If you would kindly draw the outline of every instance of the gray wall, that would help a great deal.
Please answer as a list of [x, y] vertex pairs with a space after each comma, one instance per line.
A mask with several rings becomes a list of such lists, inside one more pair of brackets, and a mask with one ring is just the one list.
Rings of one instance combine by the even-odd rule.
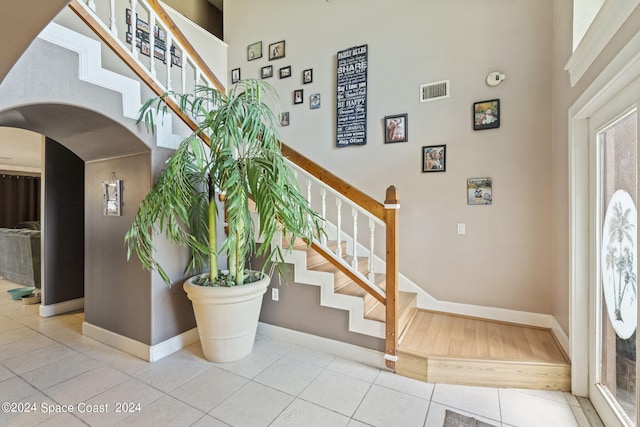
[[44, 211], [42, 239], [43, 265], [43, 277], [45, 285], [43, 305], [49, 305], [84, 297], [84, 263], [85, 259], [84, 244], [85, 238], [84, 215], [84, 162], [77, 156], [66, 148], [50, 138], [45, 138], [44, 195]]

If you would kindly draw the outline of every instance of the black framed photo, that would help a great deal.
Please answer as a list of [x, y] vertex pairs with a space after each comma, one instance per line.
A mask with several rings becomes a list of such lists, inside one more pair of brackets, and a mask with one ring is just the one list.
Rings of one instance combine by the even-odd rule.
[[385, 143], [406, 142], [408, 141], [408, 114], [404, 114], [392, 115], [385, 117]]
[[312, 83], [313, 79], [313, 69], [307, 69], [303, 71], [303, 84], [305, 84]]
[[273, 75], [273, 66], [269, 65], [270, 66], [265, 66], [261, 68], [261, 77], [262, 79], [271, 78]]
[[280, 126], [289, 126], [290, 122], [290, 116], [289, 112], [282, 112], [280, 116]]
[[240, 81], [240, 68], [236, 68], [231, 70], [231, 78], [232, 84], [234, 84]]
[[291, 77], [291, 66], [287, 66], [279, 69], [279, 78], [281, 79]]
[[320, 93], [315, 93], [317, 94], [312, 94], [310, 97], [310, 108], [312, 109], [316, 109], [320, 108], [321, 102], [321, 97]]
[[269, 61], [278, 59], [286, 57], [285, 56], [285, 42], [284, 40], [269, 45]]
[[299, 104], [303, 103], [303, 90], [301, 89], [297, 89], [299, 90], [294, 90], [293, 98], [294, 102], [294, 104]]
[[434, 145], [432, 146], [426, 146], [422, 147], [422, 172], [444, 172], [446, 169], [446, 145]]
[[247, 60], [250, 61], [261, 58], [262, 56], [262, 41], [259, 41], [248, 45], [247, 50]]
[[486, 101], [476, 102], [473, 105], [473, 115], [474, 119], [473, 126], [473, 130], [480, 130], [496, 128], [500, 127], [500, 99], [495, 99]]

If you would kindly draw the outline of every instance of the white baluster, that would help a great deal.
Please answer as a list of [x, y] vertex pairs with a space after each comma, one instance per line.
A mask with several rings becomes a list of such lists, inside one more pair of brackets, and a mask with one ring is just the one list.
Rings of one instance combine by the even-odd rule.
[[181, 89], [182, 93], [187, 93], [186, 84], [186, 70], [188, 63], [188, 59], [186, 56], [185, 52], [183, 50], [183, 66], [181, 70]]
[[116, 19], [115, 0], [110, 0], [110, 15], [111, 13], [110, 20], [110, 29], [113, 35], [117, 38], [118, 38], [117, 32], [116, 21]]
[[354, 268], [357, 272], [358, 270], [357, 247], [357, 242], [358, 228], [357, 230], [358, 222], [358, 212], [356, 208], [352, 208], [353, 226], [353, 253], [352, 268]]
[[172, 88], [171, 72], [172, 64], [171, 50], [172, 42], [172, 38], [170, 32], [166, 30], [166, 76], [166, 90], [171, 92]]
[[312, 182], [310, 178], [307, 178], [307, 199], [309, 206], [311, 206], [312, 192], [311, 193], [312, 187]]
[[342, 257], [341, 234], [341, 227], [342, 215], [341, 206], [342, 204], [341, 199], [337, 198], [336, 200], [337, 214], [337, 245], [336, 254], [338, 258]]
[[136, 12], [137, 4], [137, 0], [130, 0], [131, 10], [131, 29], [132, 27], [131, 36], [132, 37], [131, 44], [131, 49], [132, 55], [135, 59], [139, 59], [139, 52], [136, 46], [136, 39], [137, 17], [137, 10]]
[[[323, 224], [323, 226], [326, 226], [326, 189], [323, 187], [321, 190], [321, 213]], [[322, 246], [326, 246], [327, 241], [326, 234], [323, 233], [321, 236], [321, 242]]]
[[194, 81], [194, 88], [199, 86], [202, 85], [201, 72], [199, 68], [196, 67], [198, 66], [194, 63], [195, 74]]
[[375, 228], [375, 223], [372, 218], [369, 218], [370, 240], [369, 260], [368, 267], [369, 272], [368, 276], [370, 281], [374, 283], [374, 262]]
[[96, 7], [95, 0], [88, 0], [87, 4], [91, 11], [96, 12]]
[[152, 77], [156, 77], [155, 60], [155, 27], [156, 17], [151, 8], [149, 12], [150, 14], [150, 21], [149, 40], [150, 48], [149, 46], [150, 52], [150, 66], [149, 70]]

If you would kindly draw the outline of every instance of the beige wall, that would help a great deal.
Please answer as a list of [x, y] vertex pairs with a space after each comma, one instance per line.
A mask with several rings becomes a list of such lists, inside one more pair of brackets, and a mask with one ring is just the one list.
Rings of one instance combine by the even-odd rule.
[[[284, 141], [376, 199], [383, 201], [385, 188], [392, 183], [399, 188], [401, 201], [400, 271], [439, 300], [544, 313], [552, 313], [552, 236], [553, 164], [551, 142], [552, 0], [496, 1], [491, 9], [486, 3], [457, 0], [438, 2], [363, 0], [306, 3], [303, 7], [293, 0], [276, 0], [266, 3], [236, 0], [225, 4], [225, 40], [229, 45], [229, 70], [240, 66], [242, 78], [259, 77], [260, 67], [273, 64], [275, 77], [269, 80], [279, 91], [284, 111], [290, 111], [291, 126], [281, 129]], [[369, 44], [368, 142], [367, 146], [335, 148], [336, 52], [360, 44]], [[502, 126], [498, 129], [473, 132], [471, 122], [472, 102], [500, 98], [502, 107]], [[466, 200], [466, 179], [490, 176], [494, 181], [494, 203], [490, 206], [468, 206]], [[383, 117], [387, 115], [407, 112], [409, 143], [383, 144]], [[421, 173], [421, 146], [447, 144], [447, 171], [443, 173]], [[250, 62], [246, 61], [246, 46], [262, 40], [264, 52], [270, 43], [286, 40], [286, 58], [271, 62], [265, 57]], [[446, 79], [451, 81], [451, 98], [441, 101], [419, 104], [418, 85]], [[484, 83], [488, 73], [498, 70], [508, 76], [501, 85], [493, 88]], [[309, 110], [308, 95], [320, 92], [323, 106], [318, 110]], [[291, 101], [293, 89], [305, 89], [305, 104], [293, 106]], [[314, 83], [302, 86], [302, 69], [314, 68]], [[294, 76], [278, 80], [278, 69], [291, 64]], [[457, 235], [457, 223], [466, 223], [467, 235]]]

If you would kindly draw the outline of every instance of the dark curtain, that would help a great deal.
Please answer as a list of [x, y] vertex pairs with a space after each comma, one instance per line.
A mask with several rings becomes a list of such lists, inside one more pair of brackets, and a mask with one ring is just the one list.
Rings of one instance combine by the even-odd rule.
[[40, 177], [8, 175], [4, 174], [0, 176], [0, 227], [5, 228], [13, 228], [17, 223], [25, 221], [40, 221]]

